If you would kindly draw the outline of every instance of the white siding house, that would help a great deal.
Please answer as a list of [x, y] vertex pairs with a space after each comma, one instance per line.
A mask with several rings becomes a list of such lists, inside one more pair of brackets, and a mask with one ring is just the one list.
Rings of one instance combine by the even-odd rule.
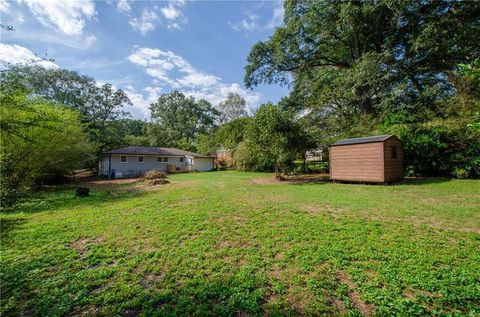
[[100, 171], [99, 175], [117, 178], [138, 176], [150, 170], [157, 169], [165, 172], [174, 170], [207, 171], [213, 170], [214, 166], [214, 157], [207, 156], [174, 148], [151, 147], [139, 146], [129, 146], [129, 147], [113, 150], [103, 153], [102, 157], [99, 164]]

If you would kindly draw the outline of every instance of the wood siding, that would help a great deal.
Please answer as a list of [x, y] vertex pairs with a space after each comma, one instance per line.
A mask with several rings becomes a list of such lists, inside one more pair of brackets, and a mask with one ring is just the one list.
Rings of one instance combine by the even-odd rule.
[[[404, 175], [404, 166], [403, 164], [404, 156], [402, 144], [396, 137], [392, 137], [384, 141], [384, 154], [385, 178], [385, 182], [394, 182], [403, 179]], [[396, 150], [396, 158], [394, 157], [393, 150], [394, 146]]]
[[384, 171], [384, 149], [383, 142], [376, 142], [374, 143], [368, 143], [344, 145], [332, 146], [330, 149], [330, 176], [332, 180], [351, 181], [378, 182], [385, 182]]

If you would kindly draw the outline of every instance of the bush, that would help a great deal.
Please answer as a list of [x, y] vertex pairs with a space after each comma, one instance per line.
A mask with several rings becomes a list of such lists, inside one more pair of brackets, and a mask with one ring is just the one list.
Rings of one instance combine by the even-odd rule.
[[295, 161], [294, 172], [294, 173], [299, 174], [308, 173], [306, 174], [323, 173], [329, 173], [329, 163], [327, 162], [307, 162], [304, 167], [303, 161]]
[[143, 178], [147, 180], [165, 179], [167, 178], [166, 174], [159, 170], [155, 169], [149, 171], [144, 174]]
[[228, 164], [227, 160], [226, 160], [222, 158], [218, 160], [218, 169], [224, 171], [222, 170], [226, 170], [228, 166]]

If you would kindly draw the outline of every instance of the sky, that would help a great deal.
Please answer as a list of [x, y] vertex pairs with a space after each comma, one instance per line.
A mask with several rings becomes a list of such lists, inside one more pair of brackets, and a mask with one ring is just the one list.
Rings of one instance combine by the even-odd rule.
[[109, 83], [126, 92], [133, 104], [125, 108], [135, 119], [149, 119], [149, 105], [161, 94], [177, 89], [192, 97], [205, 99], [216, 105], [227, 97], [229, 92], [236, 92], [246, 99], [249, 108], [254, 109], [264, 102], [276, 102], [288, 93], [288, 88], [274, 85], [262, 85], [248, 91], [243, 85], [244, 69], [250, 49], [256, 42], [268, 39], [273, 33], [275, 27], [281, 25], [283, 17], [283, 6], [281, 1], [192, 1], [176, 0], [156, 1], [26, 0], [10, 1], [0, 0], [1, 24], [14, 26], [14, 31], [1, 30], [0, 61], [1, 66], [35, 60], [45, 67], [70, 69], [92, 77], [100, 83]]

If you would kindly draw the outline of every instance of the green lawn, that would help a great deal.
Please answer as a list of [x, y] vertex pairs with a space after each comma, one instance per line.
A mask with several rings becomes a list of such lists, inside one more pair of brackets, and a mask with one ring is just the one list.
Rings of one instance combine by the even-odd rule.
[[89, 198], [75, 199], [73, 190], [58, 190], [23, 204], [18, 212], [1, 214], [1, 316], [25, 315], [50, 316], [78, 315], [82, 316], [193, 315], [296, 315], [465, 316], [480, 316], [480, 180], [412, 180], [396, 186], [378, 186], [324, 183], [295, 184], [271, 182], [273, 175], [235, 172], [213, 172], [174, 175], [170, 177], [172, 183], [147, 190], [136, 185], [126, 184], [110, 188], [97, 187]]

